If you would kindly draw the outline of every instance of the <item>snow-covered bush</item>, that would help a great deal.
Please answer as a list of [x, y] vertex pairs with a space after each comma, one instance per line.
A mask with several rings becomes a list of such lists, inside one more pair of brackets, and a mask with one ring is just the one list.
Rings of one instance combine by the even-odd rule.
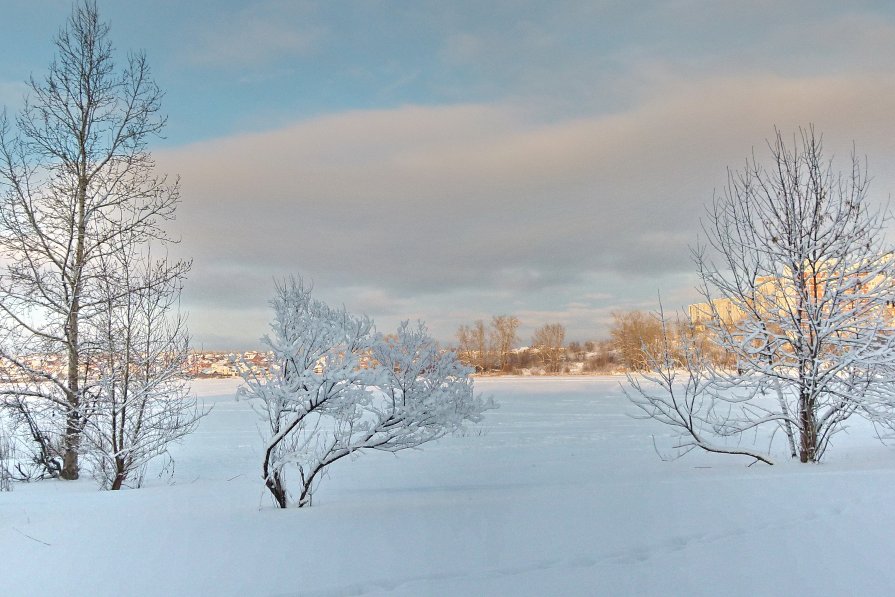
[[[377, 334], [370, 318], [350, 315], [344, 308], [334, 309], [311, 297], [311, 290], [295, 279], [279, 286], [272, 304], [275, 314], [271, 334], [262, 339], [274, 356], [274, 366], [267, 377], [244, 369], [240, 396], [249, 400], [268, 426], [262, 468], [263, 479], [279, 507], [311, 505], [313, 490], [327, 466], [347, 456], [370, 450], [394, 452], [417, 446], [463, 428], [467, 422], [477, 422], [494, 403], [474, 394], [470, 369], [460, 363], [454, 353], [440, 350], [421, 323], [414, 327], [404, 322], [393, 336]], [[292, 498], [287, 485], [287, 465], [295, 465], [298, 473], [297, 499]]]

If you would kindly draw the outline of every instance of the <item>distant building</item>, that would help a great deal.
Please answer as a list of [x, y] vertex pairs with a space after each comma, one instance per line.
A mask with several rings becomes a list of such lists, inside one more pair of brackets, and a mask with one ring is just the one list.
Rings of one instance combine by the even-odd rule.
[[[753, 302], [736, 301], [726, 297], [714, 299], [709, 303], [705, 302], [688, 305], [688, 314], [690, 321], [698, 326], [703, 326], [712, 320], [715, 313], [722, 324], [731, 325], [743, 319], [746, 315], [744, 308], [759, 314], [772, 314], [776, 311], [788, 312], [793, 304], [797, 301], [796, 290], [790, 282], [791, 277], [764, 276], [756, 278]], [[886, 280], [879, 276], [869, 277], [867, 272], [856, 268], [854, 273], [825, 270], [821, 267], [804, 269], [815, 272], [806, 280], [805, 289], [811, 294], [813, 304], [821, 301], [832, 283], [846, 289], [848, 294], [855, 294], [856, 301], [860, 301], [861, 292], [869, 287], [875, 287], [882, 284], [888, 284], [893, 292], [893, 297], [885, 303], [885, 313], [890, 319], [895, 319], [895, 280]], [[888, 254], [884, 257], [887, 261], [893, 258], [893, 254]]]

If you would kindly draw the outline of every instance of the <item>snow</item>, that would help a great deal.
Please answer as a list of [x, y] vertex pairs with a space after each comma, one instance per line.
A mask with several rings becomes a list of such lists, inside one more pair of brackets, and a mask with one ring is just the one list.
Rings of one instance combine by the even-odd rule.
[[275, 510], [260, 480], [260, 437], [255, 416], [246, 403], [233, 401], [238, 380], [202, 380], [193, 388], [213, 410], [176, 452], [176, 469], [172, 481], [148, 476], [145, 489], [116, 492], [98, 491], [93, 480], [18, 484], [11, 493], [0, 493], [0, 584], [3, 595], [215, 595], [338, 596], [361, 595], [787, 595], [888, 594], [895, 582], [891, 558], [895, 544], [895, 515], [890, 505], [895, 489], [895, 453], [859, 428], [838, 436], [824, 465], [748, 466], [748, 459], [695, 453], [671, 462], [660, 461], [652, 444], [667, 445], [666, 430], [654, 422], [633, 419], [617, 378], [506, 378], [477, 380], [477, 388], [502, 403], [479, 428], [397, 455], [372, 453], [334, 464], [309, 509]]

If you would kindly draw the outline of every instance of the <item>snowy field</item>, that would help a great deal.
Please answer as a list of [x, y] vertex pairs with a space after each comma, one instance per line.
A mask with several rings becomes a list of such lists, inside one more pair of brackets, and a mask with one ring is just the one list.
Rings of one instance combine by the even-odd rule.
[[254, 415], [245, 403], [233, 401], [236, 380], [198, 381], [193, 388], [214, 410], [177, 452], [173, 481], [149, 478], [144, 490], [97, 492], [94, 481], [32, 483], [0, 495], [0, 595], [274, 595], [278, 596], [427, 595], [885, 595], [895, 590], [895, 508], [895, 449], [882, 446], [863, 431], [837, 437], [826, 465], [747, 466], [748, 459], [696, 454], [668, 463], [658, 459], [650, 435], [662, 446], [665, 429], [634, 418], [615, 378], [480, 379], [476, 386], [502, 403], [478, 430], [399, 455], [373, 454], [336, 464], [319, 489], [312, 509], [275, 510], [259, 479], [259, 440]]

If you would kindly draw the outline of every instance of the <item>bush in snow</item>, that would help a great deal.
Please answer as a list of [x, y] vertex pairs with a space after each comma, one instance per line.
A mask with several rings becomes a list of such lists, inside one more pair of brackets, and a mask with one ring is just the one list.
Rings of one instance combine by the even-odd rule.
[[[311, 297], [311, 290], [295, 279], [277, 287], [277, 296], [272, 302], [275, 313], [271, 334], [262, 339], [274, 356], [274, 366], [266, 378], [245, 369], [240, 396], [250, 401], [267, 425], [262, 471], [263, 479], [279, 507], [311, 505], [312, 493], [327, 466], [347, 456], [370, 450], [394, 452], [415, 447], [463, 428], [467, 422], [479, 422], [484, 411], [495, 406], [474, 393], [469, 369], [461, 364], [454, 353], [441, 351], [421, 323], [414, 327], [404, 322], [393, 336], [377, 334], [370, 318], [350, 315], [344, 308], [334, 309]], [[287, 482], [287, 465], [297, 467], [297, 499], [290, 493]]]

